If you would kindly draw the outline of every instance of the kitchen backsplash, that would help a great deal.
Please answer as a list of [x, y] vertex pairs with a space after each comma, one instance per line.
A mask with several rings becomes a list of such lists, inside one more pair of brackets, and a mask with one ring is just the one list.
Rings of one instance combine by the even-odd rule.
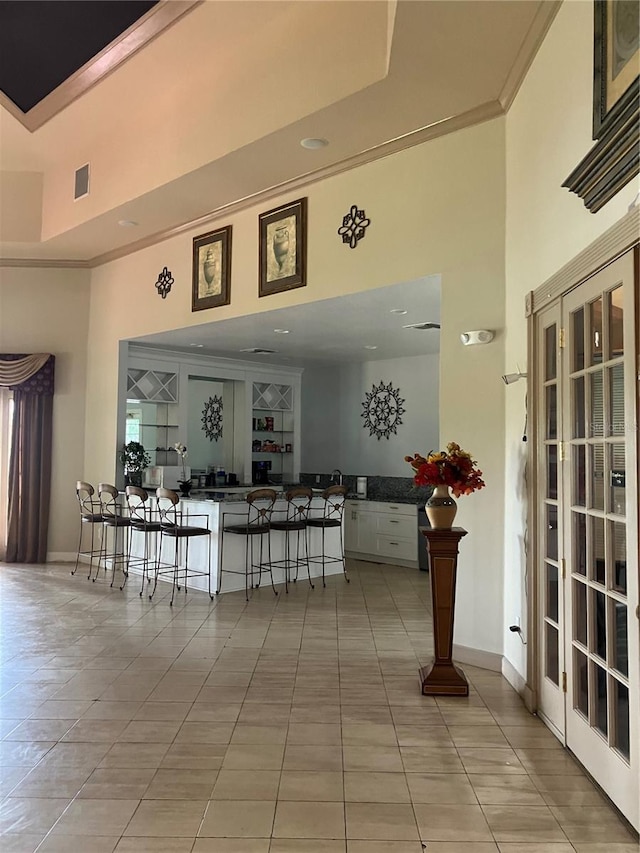
[[[407, 503], [420, 505], [424, 504], [432, 492], [432, 487], [416, 487], [411, 477], [373, 477], [367, 477], [367, 500], [373, 501]], [[300, 473], [300, 483], [313, 488], [325, 488], [337, 483], [337, 476], [323, 473]], [[342, 478], [343, 484], [347, 486], [349, 499], [356, 496], [357, 477], [362, 475], [344, 474]]]

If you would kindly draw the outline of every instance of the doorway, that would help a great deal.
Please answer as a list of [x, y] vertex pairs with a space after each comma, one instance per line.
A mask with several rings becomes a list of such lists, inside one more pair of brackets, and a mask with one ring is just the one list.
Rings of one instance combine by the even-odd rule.
[[537, 490], [536, 561], [539, 714], [570, 749], [636, 829], [640, 828], [640, 665], [638, 591], [638, 492], [637, 283], [632, 250], [537, 314], [535, 344], [537, 420], [536, 441], [536, 486]]

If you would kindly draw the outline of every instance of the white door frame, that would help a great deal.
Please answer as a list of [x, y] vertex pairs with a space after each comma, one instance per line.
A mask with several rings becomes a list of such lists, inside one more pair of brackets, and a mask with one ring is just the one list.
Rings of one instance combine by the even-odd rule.
[[[636, 397], [638, 392], [637, 380], [640, 375], [640, 336], [638, 328], [640, 324], [640, 297], [638, 293], [638, 280], [640, 265], [640, 207], [636, 206], [621, 219], [542, 285], [527, 295], [525, 309], [528, 320], [528, 364], [529, 386], [532, 390], [540, 385], [540, 364], [536, 362], [538, 322], [540, 313], [562, 297], [630, 250], [634, 250], [636, 302], [636, 361], [634, 374]], [[528, 469], [532, 474], [528, 489], [528, 528], [531, 532], [529, 549], [527, 555], [527, 624], [533, 627], [530, 632], [531, 640], [527, 647], [527, 674], [523, 697], [528, 708], [532, 711], [538, 710], [540, 699], [541, 648], [538, 633], [544, 603], [540, 594], [540, 580], [541, 550], [536, 533], [541, 523], [540, 507], [542, 502], [538, 481], [536, 452], [539, 442], [539, 406], [535, 393], [528, 395], [528, 421], [530, 425]], [[635, 617], [635, 630], [638, 630], [640, 613], [629, 607], [630, 622]], [[640, 434], [637, 434], [637, 456], [640, 460]], [[640, 505], [637, 511], [640, 522]]]

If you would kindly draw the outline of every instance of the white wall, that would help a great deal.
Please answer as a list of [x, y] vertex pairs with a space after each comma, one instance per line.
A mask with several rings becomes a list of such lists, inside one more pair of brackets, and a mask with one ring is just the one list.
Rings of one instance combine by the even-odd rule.
[[[507, 116], [506, 312], [505, 370], [512, 372], [518, 363], [523, 371], [527, 366], [527, 343], [524, 301], [527, 291], [534, 290], [625, 214], [639, 189], [637, 180], [626, 186], [595, 215], [589, 212], [578, 197], [560, 186], [592, 145], [593, 3], [575, 0], [563, 4]], [[518, 615], [527, 633], [524, 576], [525, 563], [524, 544], [526, 509], [523, 493], [524, 465], [527, 447], [521, 441], [526, 385], [522, 382], [507, 388], [505, 410], [505, 482], [506, 502], [504, 555], [505, 577], [505, 601], [504, 626], [512, 624]], [[523, 677], [526, 672], [526, 650], [516, 635], [504, 631], [505, 656]]]
[[[411, 477], [411, 470], [403, 460], [404, 456], [418, 451], [424, 453], [439, 447], [439, 356], [433, 355], [353, 363], [329, 368], [307, 368], [303, 374], [302, 391], [302, 471], [329, 473], [336, 467], [348, 474], [371, 476], [390, 476]], [[361, 416], [366, 393], [371, 392], [373, 385], [379, 386], [380, 382], [391, 383], [394, 390], [398, 390], [405, 410], [396, 434], [392, 433], [389, 439], [371, 436]]]
[[341, 401], [339, 391], [340, 385], [339, 381], [340, 369], [336, 367], [307, 367], [302, 375], [301, 398], [301, 471], [328, 473], [335, 468], [340, 467], [341, 459], [341, 450], [340, 415]]
[[[437, 355], [365, 362], [343, 366], [340, 375], [340, 433], [342, 437], [340, 468], [346, 472], [370, 476], [411, 477], [412, 471], [403, 458], [417, 451], [423, 453], [439, 448], [439, 359]], [[373, 385], [379, 386], [381, 381], [398, 391], [405, 410], [396, 434], [392, 433], [389, 438], [378, 438], [365, 427], [365, 420], [361, 417], [366, 393], [371, 393]]]
[[[88, 318], [89, 314], [89, 270], [2, 268], [0, 272], [0, 352], [52, 352], [56, 357], [52, 449], [53, 456], [51, 502], [48, 551], [56, 553], [75, 553], [79, 526], [75, 487], [76, 480], [83, 479], [85, 432], [85, 396]], [[114, 471], [112, 461], [108, 471]]]
[[[279, 308], [416, 279], [429, 274], [441, 274], [440, 436], [442, 443], [454, 439], [474, 452], [486, 474], [488, 489], [460, 502], [459, 521], [470, 532], [461, 549], [455, 639], [459, 644], [495, 652], [502, 652], [503, 546], [501, 536], [486, 536], [504, 516], [504, 388], [499, 378], [504, 371], [504, 338], [500, 333], [489, 347], [463, 348], [458, 333], [469, 328], [504, 328], [505, 121], [497, 119], [435, 140], [308, 186], [308, 225], [307, 286], [259, 300], [257, 284], [257, 219], [263, 204], [207, 224], [206, 230], [232, 223], [234, 248], [231, 275], [231, 305], [191, 314], [191, 239], [203, 230], [188, 232], [92, 270], [88, 397], [86, 429], [85, 471], [88, 477], [113, 468], [115, 456], [118, 340]], [[337, 223], [356, 198], [373, 221], [366, 238], [353, 252], [336, 237]], [[159, 269], [167, 265], [176, 281], [167, 299], [159, 299], [153, 285]], [[290, 201], [289, 195], [269, 200], [268, 208]], [[402, 455], [415, 449], [402, 443]]]

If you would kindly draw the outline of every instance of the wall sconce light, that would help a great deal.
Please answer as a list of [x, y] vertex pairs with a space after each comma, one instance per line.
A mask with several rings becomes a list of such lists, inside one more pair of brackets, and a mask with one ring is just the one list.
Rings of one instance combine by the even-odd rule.
[[512, 384], [518, 381], [522, 378], [527, 378], [527, 373], [523, 373], [518, 370], [519, 372], [502, 375], [502, 379], [506, 385]]

